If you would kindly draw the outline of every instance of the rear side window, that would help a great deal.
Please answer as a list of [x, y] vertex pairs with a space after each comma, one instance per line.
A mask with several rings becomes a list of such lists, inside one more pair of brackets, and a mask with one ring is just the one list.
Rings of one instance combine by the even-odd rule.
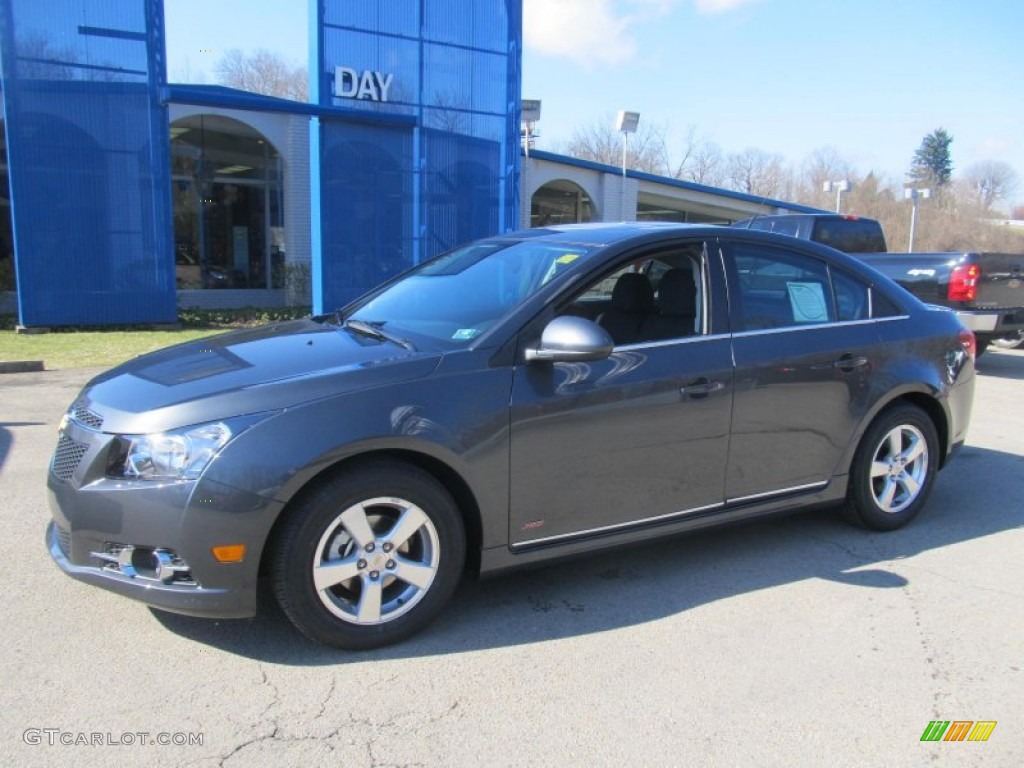
[[817, 220], [815, 227], [813, 240], [841, 251], [849, 253], [878, 253], [887, 251], [884, 236], [877, 221], [866, 219], [836, 219]]
[[732, 249], [737, 278], [738, 310], [735, 319], [739, 331], [748, 331], [811, 325], [836, 321], [836, 311], [832, 298], [828, 270], [824, 262], [805, 255], [784, 250], [737, 243]]
[[871, 309], [868, 286], [859, 280], [839, 271], [832, 271], [833, 283], [836, 300], [837, 317], [839, 321], [854, 321], [868, 319]]
[[872, 288], [871, 294], [872, 302], [872, 317], [877, 318], [904, 316], [905, 312], [891, 300], [880, 292]]

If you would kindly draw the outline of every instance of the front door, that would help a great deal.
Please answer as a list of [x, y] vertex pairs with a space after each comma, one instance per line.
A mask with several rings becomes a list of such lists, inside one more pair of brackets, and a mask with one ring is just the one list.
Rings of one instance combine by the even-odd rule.
[[[511, 405], [510, 538], [513, 546], [564, 540], [711, 511], [722, 505], [732, 403], [732, 352], [728, 334], [714, 335], [712, 303], [708, 298], [709, 262], [703, 244], [689, 244], [636, 259], [591, 286], [561, 311], [589, 315], [616, 333], [620, 341], [609, 358], [598, 362], [520, 364], [515, 371]], [[637, 271], [648, 281], [650, 300], [639, 298], [633, 308], [617, 306], [615, 286], [625, 274], [637, 289]]]

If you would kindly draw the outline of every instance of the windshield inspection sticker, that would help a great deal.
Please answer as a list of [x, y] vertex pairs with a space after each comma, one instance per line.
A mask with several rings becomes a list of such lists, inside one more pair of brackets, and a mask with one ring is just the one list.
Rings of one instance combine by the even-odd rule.
[[477, 329], [459, 329], [453, 334], [452, 339], [457, 340], [468, 340], [473, 338], [478, 333]]
[[827, 322], [828, 318], [823, 286], [816, 282], [792, 282], [786, 282], [794, 321], [800, 323]]
[[579, 254], [568, 253], [556, 259], [556, 263], [564, 265], [570, 264], [579, 258]]

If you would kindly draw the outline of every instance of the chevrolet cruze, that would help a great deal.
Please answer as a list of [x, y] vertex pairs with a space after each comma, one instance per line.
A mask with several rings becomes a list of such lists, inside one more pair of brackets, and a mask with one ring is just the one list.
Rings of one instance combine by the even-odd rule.
[[64, 417], [47, 479], [53, 516], [46, 540], [54, 562], [68, 575], [161, 609], [206, 617], [253, 616], [259, 589], [270, 589], [297, 629], [320, 642], [354, 650], [408, 638], [436, 616], [465, 572], [487, 573], [795, 508], [836, 507], [856, 523], [881, 531], [901, 527], [920, 512], [940, 470], [965, 440], [974, 388], [974, 339], [951, 312], [925, 305], [870, 268], [829, 248], [762, 232], [668, 223], [540, 228], [476, 242], [419, 265], [334, 313], [209, 338], [148, 354], [102, 374], [85, 386]]

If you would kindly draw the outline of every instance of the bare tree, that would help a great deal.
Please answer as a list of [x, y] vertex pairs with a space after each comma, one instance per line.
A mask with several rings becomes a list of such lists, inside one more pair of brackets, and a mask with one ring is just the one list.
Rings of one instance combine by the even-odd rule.
[[998, 200], [1005, 199], [1016, 191], [1018, 180], [1017, 174], [1008, 163], [1001, 161], [986, 160], [974, 163], [964, 171], [962, 177], [974, 195], [977, 202], [985, 212], [989, 211]]
[[308, 90], [308, 76], [306, 68], [291, 64], [278, 54], [265, 49], [260, 49], [250, 55], [238, 49], [233, 49], [226, 52], [216, 64], [216, 74], [218, 82], [224, 85], [256, 93], [302, 101], [307, 100]]
[[687, 125], [682, 146], [681, 155], [673, 164], [675, 170], [672, 175], [676, 178], [712, 186], [721, 185], [725, 179], [724, 158], [720, 147], [705, 136], [698, 135], [697, 126]]
[[201, 69], [194, 69], [190, 60], [186, 55], [183, 65], [178, 66], [170, 76], [171, 82], [183, 83], [206, 84], [206, 73]]
[[[576, 129], [572, 137], [562, 150], [565, 154], [582, 159], [614, 166], [622, 166], [623, 135], [615, 130], [613, 117], [607, 116]], [[629, 135], [627, 143], [626, 162], [627, 167], [650, 173], [665, 175], [668, 166], [664, 136], [657, 127], [641, 122], [637, 132]]]
[[834, 202], [834, 195], [823, 191], [824, 183], [830, 181], [848, 180], [854, 182], [858, 176], [851, 162], [846, 158], [833, 146], [824, 146], [816, 149], [807, 156], [801, 165], [798, 176], [799, 190], [797, 194], [809, 204], [820, 207], [830, 207]]
[[776, 197], [786, 182], [782, 156], [768, 153], [756, 148], [750, 147], [738, 153], [730, 154], [726, 162], [726, 180], [733, 189], [749, 194], [767, 197]]
[[725, 181], [725, 161], [723, 153], [719, 145], [713, 142], [706, 142], [692, 155], [688, 171], [689, 180], [709, 186], [721, 186]]

